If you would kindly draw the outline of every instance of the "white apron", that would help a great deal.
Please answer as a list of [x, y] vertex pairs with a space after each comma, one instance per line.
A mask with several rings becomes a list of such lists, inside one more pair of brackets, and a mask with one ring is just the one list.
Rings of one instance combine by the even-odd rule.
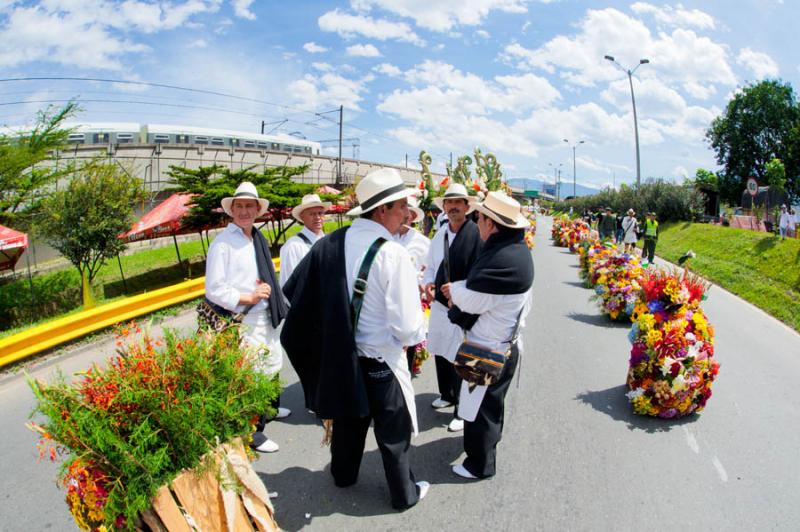
[[[241, 337], [242, 347], [252, 351], [256, 357], [255, 370], [267, 375], [275, 375], [282, 369], [283, 350], [280, 340], [281, 325], [276, 329], [272, 326], [271, 321], [263, 310], [246, 314], [243, 320], [241, 330]], [[269, 353], [264, 354], [265, 348]]]
[[463, 329], [449, 321], [447, 314], [448, 309], [438, 301], [434, 301], [431, 305], [427, 344], [428, 351], [432, 354], [441, 356], [451, 362], [454, 362], [456, 353], [464, 338]]
[[400, 351], [396, 354], [384, 355], [384, 360], [391, 370], [400, 385], [401, 389], [412, 424], [414, 437], [418, 435], [418, 424], [414, 390], [412, 384], [405, 351]]

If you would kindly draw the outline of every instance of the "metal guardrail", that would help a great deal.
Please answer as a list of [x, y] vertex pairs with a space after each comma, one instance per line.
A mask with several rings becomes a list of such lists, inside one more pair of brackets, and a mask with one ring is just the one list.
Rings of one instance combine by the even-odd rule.
[[[124, 321], [203, 296], [205, 276], [100, 306], [36, 326], [0, 340], [0, 368], [30, 356]], [[277, 270], [279, 270], [279, 259], [273, 259]]]

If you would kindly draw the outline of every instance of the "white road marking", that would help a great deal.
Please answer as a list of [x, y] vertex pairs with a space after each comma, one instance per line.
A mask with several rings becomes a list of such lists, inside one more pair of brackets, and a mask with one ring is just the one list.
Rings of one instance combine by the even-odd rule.
[[684, 426], [683, 429], [685, 433], [687, 443], [689, 447], [694, 453], [699, 454], [700, 450], [699, 445], [695, 437], [688, 428]]
[[728, 481], [728, 477], [727, 473], [719, 459], [715, 455], [712, 459], [712, 462], [717, 471], [718, 474], [723, 483]]

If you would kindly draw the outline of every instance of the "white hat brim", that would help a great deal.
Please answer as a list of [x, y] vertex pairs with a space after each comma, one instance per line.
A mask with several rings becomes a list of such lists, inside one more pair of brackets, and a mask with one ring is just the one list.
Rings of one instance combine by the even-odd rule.
[[501, 215], [487, 208], [481, 203], [474, 204], [474, 210], [483, 214], [502, 226], [514, 229], [522, 229], [527, 228], [530, 224], [529, 220], [521, 213], [518, 213], [516, 219], [512, 220]]
[[415, 191], [411, 189], [405, 188], [404, 189], [388, 196], [370, 207], [369, 209], [363, 210], [361, 206], [357, 206], [346, 213], [347, 216], [359, 216], [364, 213], [373, 210], [379, 206], [389, 203], [399, 199], [410, 197], [415, 195]]
[[294, 219], [302, 223], [302, 221], [299, 216], [304, 210], [311, 208], [320, 207], [324, 207], [327, 212], [331, 207], [331, 202], [311, 202], [304, 204], [299, 204], [292, 209], [291, 214]]
[[452, 196], [448, 197], [440, 196], [433, 199], [433, 203], [442, 211], [444, 212], [443, 201], [446, 199], [466, 199], [468, 203], [468, 209], [466, 214], [468, 214], [475, 210], [475, 205], [477, 201], [477, 197], [468, 195], [467, 197], [461, 196]]
[[424, 212], [418, 207], [409, 206], [409, 211], [413, 212], [416, 216], [410, 223], [416, 223], [421, 222], [424, 218]]
[[269, 203], [267, 199], [263, 198], [241, 197], [237, 198], [233, 197], [226, 197], [221, 200], [221, 205], [224, 212], [233, 219], [233, 215], [231, 211], [231, 206], [234, 199], [254, 199], [259, 202], [260, 207], [261, 207], [257, 217], [261, 216], [267, 211]]

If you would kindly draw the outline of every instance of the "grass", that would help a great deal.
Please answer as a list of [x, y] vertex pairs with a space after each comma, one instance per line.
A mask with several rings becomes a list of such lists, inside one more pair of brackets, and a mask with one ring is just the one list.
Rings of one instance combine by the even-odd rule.
[[753, 304], [800, 332], [800, 239], [781, 240], [775, 235], [706, 224], [675, 223], [662, 225], [655, 253], [673, 263], [690, 248], [698, 255], [691, 262], [692, 270], [720, 286]]
[[[93, 289], [98, 305], [108, 303], [121, 298], [164, 287], [204, 275], [205, 269], [205, 260], [200, 239], [177, 244], [183, 264], [178, 263], [174, 245], [151, 249], [143, 249], [120, 258], [125, 278], [124, 282], [116, 259], [109, 260], [100, 270], [93, 281]], [[28, 328], [81, 311], [80, 278], [75, 268], [70, 265], [63, 269], [34, 276], [34, 291], [38, 305], [31, 309], [31, 296], [27, 276], [21, 276], [15, 280], [0, 285], [0, 338], [21, 332]], [[302, 225], [296, 224], [287, 230], [285, 239], [302, 230]], [[339, 228], [337, 222], [327, 222], [324, 228], [326, 234]], [[37, 319], [30, 319], [33, 314]]]

